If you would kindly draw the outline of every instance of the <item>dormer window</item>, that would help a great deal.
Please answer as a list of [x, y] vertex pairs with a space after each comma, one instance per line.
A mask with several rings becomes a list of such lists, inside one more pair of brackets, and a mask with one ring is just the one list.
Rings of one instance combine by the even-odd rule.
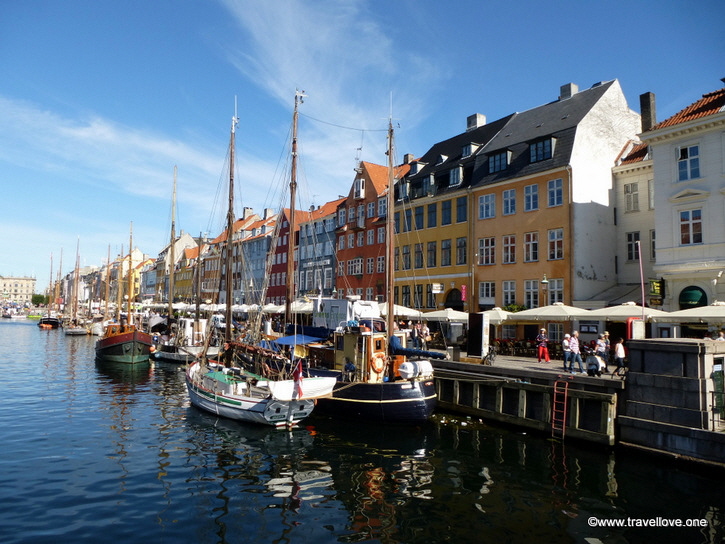
[[363, 199], [365, 195], [365, 178], [358, 178], [354, 180], [354, 199]]
[[419, 161], [415, 161], [411, 163], [410, 170], [410, 175], [414, 175], [420, 172], [426, 164], [426, 163], [421, 162]]
[[509, 159], [509, 151], [504, 151], [502, 152], [496, 153], [489, 156], [489, 174], [502, 171], [508, 167]]
[[449, 186], [456, 186], [461, 184], [462, 180], [462, 169], [461, 165], [451, 169], [450, 172], [449, 182]]
[[423, 178], [423, 193], [426, 195], [435, 195], [435, 178], [433, 174], [431, 174]]
[[548, 138], [530, 144], [530, 162], [533, 163], [538, 162], [552, 158], [555, 142], [553, 138]]
[[440, 154], [442, 155], [439, 155], [437, 160], [436, 165], [440, 165], [444, 163], [448, 158], [448, 156], [446, 155]]
[[462, 150], [462, 158], [465, 158], [470, 156], [474, 154], [480, 145], [471, 143], [466, 145], [465, 145]]

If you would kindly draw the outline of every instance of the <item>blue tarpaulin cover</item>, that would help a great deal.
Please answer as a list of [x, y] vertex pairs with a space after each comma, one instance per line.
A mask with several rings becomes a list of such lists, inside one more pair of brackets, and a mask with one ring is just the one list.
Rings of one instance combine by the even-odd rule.
[[302, 345], [321, 341], [321, 338], [298, 334], [299, 335], [295, 335], [277, 338], [272, 342], [280, 345]]

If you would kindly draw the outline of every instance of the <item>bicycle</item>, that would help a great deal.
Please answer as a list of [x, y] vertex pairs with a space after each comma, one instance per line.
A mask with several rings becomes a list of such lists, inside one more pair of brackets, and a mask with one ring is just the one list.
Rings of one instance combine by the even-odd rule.
[[495, 361], [497, 353], [497, 351], [494, 345], [490, 345], [488, 351], [488, 353], [484, 356], [482, 361], [484, 365], [493, 365]]

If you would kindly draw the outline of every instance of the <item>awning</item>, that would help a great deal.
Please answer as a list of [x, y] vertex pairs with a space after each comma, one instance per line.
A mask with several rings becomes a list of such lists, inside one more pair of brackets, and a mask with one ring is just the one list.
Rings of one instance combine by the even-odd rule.
[[322, 338], [315, 337], [299, 334], [297, 335], [287, 336], [278, 338], [272, 341], [274, 343], [287, 346], [294, 345], [302, 345], [319, 342], [323, 340]]

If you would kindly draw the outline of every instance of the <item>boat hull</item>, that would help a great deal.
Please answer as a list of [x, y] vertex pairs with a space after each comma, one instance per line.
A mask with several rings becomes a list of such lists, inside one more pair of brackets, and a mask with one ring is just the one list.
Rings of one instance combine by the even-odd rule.
[[[199, 357], [203, 352], [203, 346], [195, 346], [181, 347], [165, 345], [157, 345], [153, 355], [154, 359], [167, 362], [184, 364], [190, 363]], [[215, 357], [218, 353], [218, 347], [208, 347], [206, 354], [210, 357]]]
[[434, 379], [430, 377], [425, 379], [403, 380], [378, 383], [369, 383], [363, 382], [351, 383], [338, 381], [331, 397], [319, 399], [318, 410], [323, 413], [346, 418], [395, 424], [412, 424], [426, 422], [432, 415], [436, 405], [437, 397]]
[[54, 317], [45, 316], [40, 318], [38, 325], [40, 328], [49, 329], [56, 329], [61, 327], [61, 319]]
[[96, 343], [95, 350], [97, 359], [108, 362], [131, 364], [145, 363], [149, 362], [151, 348], [153, 341], [152, 337], [148, 334], [141, 331], [135, 330], [129, 332], [117, 334], [99, 339]]
[[219, 387], [215, 386], [216, 379], [204, 380], [199, 362], [193, 362], [186, 370], [186, 385], [192, 405], [209, 413], [231, 419], [252, 423], [277, 427], [292, 427], [311, 414], [315, 406], [315, 399], [298, 399], [290, 401], [277, 400], [269, 394], [265, 397], [232, 393], [228, 391], [221, 391], [227, 384], [218, 381]]

